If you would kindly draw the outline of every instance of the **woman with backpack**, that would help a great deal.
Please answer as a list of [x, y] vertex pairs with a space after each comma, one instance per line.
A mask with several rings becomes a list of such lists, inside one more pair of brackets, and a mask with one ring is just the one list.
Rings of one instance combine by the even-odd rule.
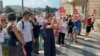
[[24, 47], [25, 43], [21, 35], [20, 33], [19, 35], [19, 32], [15, 24], [16, 17], [14, 13], [9, 13], [8, 16], [8, 20], [9, 22], [7, 26], [7, 30], [10, 37], [9, 42], [9, 56], [23, 56], [22, 47], [23, 45]]

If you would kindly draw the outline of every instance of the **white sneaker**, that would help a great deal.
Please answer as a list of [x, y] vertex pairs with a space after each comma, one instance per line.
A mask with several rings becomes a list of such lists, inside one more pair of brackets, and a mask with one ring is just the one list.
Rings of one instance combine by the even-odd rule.
[[84, 40], [89, 40], [91, 38], [84, 38]]
[[55, 46], [59, 48], [60, 46], [61, 45], [57, 45]]

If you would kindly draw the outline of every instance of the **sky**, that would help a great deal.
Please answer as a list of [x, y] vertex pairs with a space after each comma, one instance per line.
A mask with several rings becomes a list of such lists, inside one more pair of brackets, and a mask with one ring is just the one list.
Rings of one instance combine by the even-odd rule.
[[[24, 0], [24, 6], [34, 8], [38, 7], [45, 8], [46, 4], [47, 5], [51, 7], [55, 7], [58, 8], [60, 4], [60, 0]], [[7, 6], [8, 5], [21, 5], [22, 0], [3, 0], [3, 7]]]

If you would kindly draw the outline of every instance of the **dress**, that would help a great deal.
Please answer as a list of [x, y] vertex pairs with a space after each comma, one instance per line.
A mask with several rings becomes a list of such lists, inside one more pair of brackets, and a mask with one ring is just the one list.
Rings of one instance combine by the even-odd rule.
[[72, 33], [73, 31], [73, 25], [74, 27], [72, 20], [69, 20], [68, 25], [68, 33]]
[[[44, 56], [56, 56], [55, 48], [55, 44], [54, 35], [53, 28], [49, 29], [47, 29], [45, 28], [46, 37], [44, 39]], [[46, 26], [50, 24], [51, 23], [47, 23]]]
[[6, 30], [8, 30], [8, 33], [10, 37], [9, 42], [9, 56], [23, 56], [22, 47], [16, 36], [12, 30], [12, 27], [10, 27]]

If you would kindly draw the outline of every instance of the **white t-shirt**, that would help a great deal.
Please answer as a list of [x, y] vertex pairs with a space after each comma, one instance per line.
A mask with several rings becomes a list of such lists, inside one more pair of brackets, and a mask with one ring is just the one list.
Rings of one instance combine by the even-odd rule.
[[4, 27], [0, 33], [0, 42], [4, 42], [4, 35], [7, 34], [7, 31]]
[[[39, 24], [43, 26], [45, 22], [45, 19], [42, 17], [38, 17], [37, 20], [39, 23]], [[40, 28], [43, 29], [43, 27]]]
[[24, 21], [23, 19], [24, 25], [24, 29], [21, 27], [23, 26], [22, 23], [23, 25], [22, 21], [19, 21], [17, 25], [18, 30], [22, 33], [23, 39], [24, 37], [25, 42], [28, 42], [32, 41], [32, 35], [31, 31], [33, 28], [30, 22], [28, 21]]
[[61, 21], [60, 24], [61, 28], [62, 27], [60, 31], [60, 32], [65, 33], [67, 32], [67, 27], [68, 27], [67, 23], [69, 23], [67, 21], [63, 22], [65, 21]]

